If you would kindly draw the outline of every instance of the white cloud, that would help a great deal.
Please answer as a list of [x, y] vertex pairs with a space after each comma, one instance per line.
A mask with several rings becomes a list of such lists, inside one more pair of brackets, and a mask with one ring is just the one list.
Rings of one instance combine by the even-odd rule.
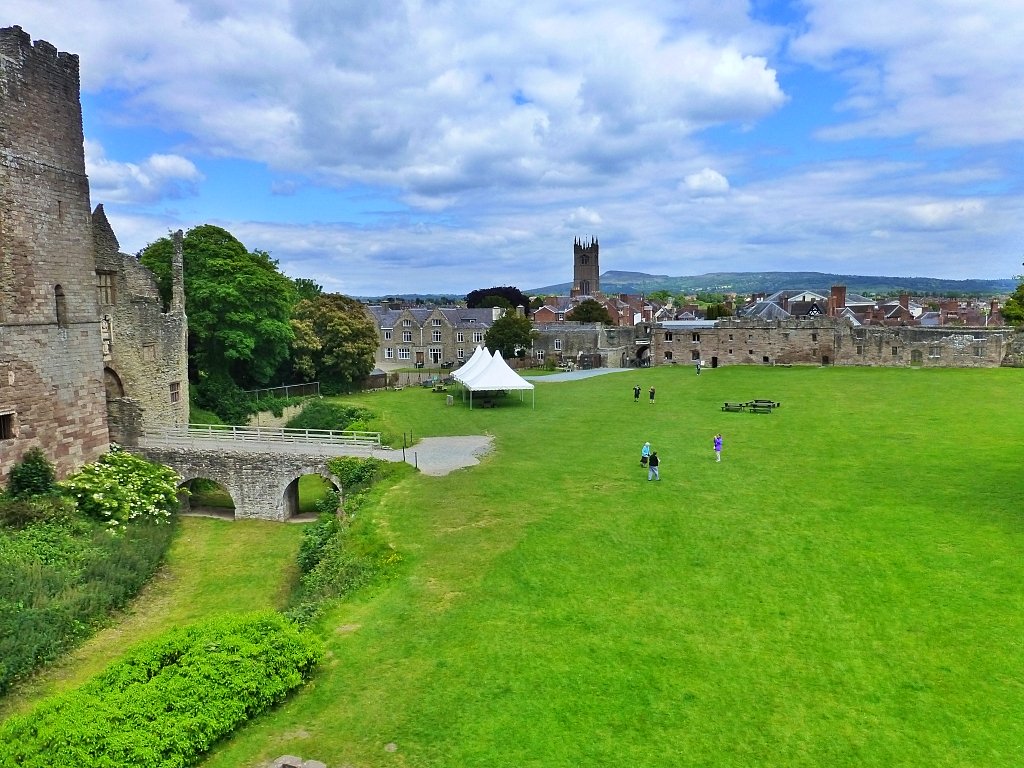
[[730, 185], [727, 178], [717, 171], [710, 168], [704, 168], [699, 172], [687, 175], [683, 181], [683, 185], [691, 197], [719, 197], [729, 192]]
[[86, 140], [85, 144], [86, 168], [90, 180], [91, 196], [95, 202], [128, 203], [132, 204], [151, 203], [166, 199], [176, 199], [194, 195], [197, 187], [204, 177], [190, 160], [178, 155], [154, 154], [139, 163], [116, 162], [106, 157], [104, 149], [98, 142]]

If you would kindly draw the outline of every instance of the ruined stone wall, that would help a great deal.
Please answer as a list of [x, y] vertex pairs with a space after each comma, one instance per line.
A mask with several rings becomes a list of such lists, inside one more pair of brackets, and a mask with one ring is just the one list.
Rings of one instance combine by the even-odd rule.
[[652, 334], [652, 363], [658, 365], [686, 362], [699, 358], [707, 365], [756, 364], [784, 364], [950, 367], [994, 367], [1002, 365], [1010, 355], [1014, 334], [1011, 329], [1000, 327], [851, 326], [846, 321], [823, 318], [765, 321], [731, 318], [721, 320], [715, 327], [682, 331], [657, 327]]
[[[97, 272], [107, 280], [110, 289], [99, 292], [104, 333], [103, 358], [108, 377], [115, 376], [120, 384], [120, 393], [108, 391], [107, 396], [111, 402], [124, 397], [134, 402], [141, 411], [141, 423], [133, 425], [136, 433], [141, 429], [188, 424], [187, 321], [182, 307], [171, 306], [166, 313], [155, 276], [133, 256], [120, 252], [118, 243], [101, 206], [97, 206], [93, 219]], [[116, 440], [132, 446], [132, 431], [119, 430]], [[111, 404], [111, 413], [124, 410]], [[118, 417], [117, 424], [130, 423]]]
[[0, 29], [0, 419], [9, 439], [0, 440], [0, 483], [5, 483], [9, 471], [32, 446], [42, 447], [62, 477], [106, 450], [108, 438], [95, 277], [88, 182], [85, 173], [77, 56], [61, 53], [44, 41], [33, 42], [19, 27]]

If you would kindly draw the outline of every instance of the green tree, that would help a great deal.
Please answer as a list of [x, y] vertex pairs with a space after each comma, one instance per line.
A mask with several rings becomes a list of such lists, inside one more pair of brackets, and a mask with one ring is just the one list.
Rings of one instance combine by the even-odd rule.
[[1022, 281], [1017, 288], [1004, 305], [1001, 310], [1002, 317], [1007, 324], [1015, 325], [1019, 326], [1024, 324], [1024, 276], [1021, 276]]
[[571, 321], [586, 322], [599, 322], [609, 324], [612, 322], [610, 317], [605, 307], [594, 299], [586, 299], [581, 302], [570, 312], [566, 315], [566, 319]]
[[326, 293], [300, 302], [295, 309], [292, 321], [294, 336], [292, 355], [293, 368], [309, 379], [318, 378], [326, 392], [350, 390], [367, 376], [373, 368], [378, 341], [376, 323], [359, 301], [342, 295]]
[[311, 300], [325, 293], [323, 287], [311, 279], [305, 278], [296, 278], [292, 280], [296, 302], [308, 299]]
[[[189, 353], [194, 381], [201, 389], [205, 378], [223, 388], [231, 383], [244, 388], [265, 385], [283, 360], [287, 358], [293, 333], [289, 320], [295, 294], [293, 282], [278, 270], [276, 262], [264, 251], [247, 251], [244, 245], [224, 229], [211, 225], [203, 225], [189, 230], [183, 241], [186, 314], [189, 321]], [[173, 247], [171, 238], [163, 238], [145, 247], [140, 254], [140, 261], [155, 272], [165, 297], [170, 295], [170, 264]]]
[[665, 289], [657, 289], [659, 290], [652, 291], [647, 294], [647, 298], [664, 305], [669, 303], [672, 298], [672, 295], [670, 291]]
[[530, 305], [530, 299], [515, 286], [497, 286], [495, 287], [475, 290], [466, 295], [466, 302], [467, 308], [481, 308], [496, 305], [482, 303], [487, 297], [502, 297], [508, 301], [508, 306], [514, 309], [520, 305], [527, 309]]
[[520, 356], [520, 351], [530, 348], [537, 334], [528, 318], [512, 313], [508, 313], [494, 322], [487, 331], [484, 338], [486, 346], [492, 350], [498, 350], [505, 359]]

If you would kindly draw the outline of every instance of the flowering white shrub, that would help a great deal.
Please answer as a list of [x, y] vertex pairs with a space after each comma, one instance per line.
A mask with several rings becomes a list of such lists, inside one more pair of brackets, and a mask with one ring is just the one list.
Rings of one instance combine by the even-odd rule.
[[81, 471], [58, 484], [63, 492], [75, 500], [80, 511], [105, 522], [110, 530], [117, 531], [131, 520], [144, 519], [167, 522], [178, 505], [178, 488], [181, 478], [175, 471], [114, 447], [111, 451], [95, 462], [84, 466]]

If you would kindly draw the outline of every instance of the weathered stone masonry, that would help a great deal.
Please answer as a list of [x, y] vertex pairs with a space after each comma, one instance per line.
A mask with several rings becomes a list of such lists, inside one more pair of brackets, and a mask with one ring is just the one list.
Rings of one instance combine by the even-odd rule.
[[0, 482], [5, 482], [9, 470], [31, 447], [42, 445], [62, 476], [105, 451], [109, 441], [104, 393], [91, 232], [89, 186], [85, 176], [78, 59], [41, 40], [35, 43], [18, 27], [0, 30]]

